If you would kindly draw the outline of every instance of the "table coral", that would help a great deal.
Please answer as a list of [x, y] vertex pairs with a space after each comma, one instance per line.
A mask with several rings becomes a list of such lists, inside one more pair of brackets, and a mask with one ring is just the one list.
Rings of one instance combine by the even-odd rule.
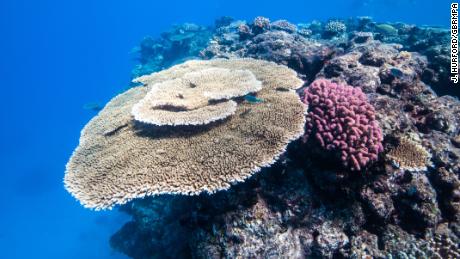
[[[152, 85], [152, 89], [143, 99], [133, 106], [132, 113], [136, 120], [142, 122], [160, 126], [167, 125], [202, 125], [226, 118], [235, 113], [237, 104], [230, 98], [240, 97], [252, 92], [256, 92], [262, 89], [262, 83], [256, 79], [253, 73], [248, 70], [244, 70], [217, 68], [209, 68], [187, 73], [178, 78], [157, 83]], [[194, 64], [200, 66], [199, 62]]]
[[[173, 194], [196, 195], [203, 192], [211, 193], [229, 188], [232, 183], [242, 182], [262, 168], [275, 162], [285, 150], [288, 143], [300, 137], [304, 133], [305, 107], [294, 90], [302, 86], [303, 82], [294, 71], [284, 66], [265, 61], [252, 59], [236, 59], [230, 60], [216, 59], [208, 61], [189, 61], [164, 71], [145, 76], [137, 80], [146, 84], [131, 89], [117, 96], [109, 102], [101, 112], [86, 125], [82, 132], [80, 143], [66, 166], [65, 188], [86, 207], [97, 209], [107, 209], [135, 198], [159, 194]], [[189, 78], [191, 72], [208, 71], [215, 68], [249, 71], [262, 83], [261, 90], [256, 93], [265, 101], [256, 104], [239, 100], [230, 100], [238, 104], [234, 114], [226, 119], [215, 123], [190, 126], [154, 125], [137, 121], [131, 114], [133, 107], [148, 94], [157, 83], [180, 78]], [[256, 84], [241, 91], [233, 91], [230, 95], [240, 95], [260, 88]], [[211, 96], [220, 97], [230, 94], [224, 90]], [[192, 102], [183, 102], [185, 108], [196, 107]], [[233, 82], [226, 82], [236, 88], [244, 86]], [[206, 88], [211, 94], [212, 84]], [[197, 82], [196, 88], [205, 85]]]

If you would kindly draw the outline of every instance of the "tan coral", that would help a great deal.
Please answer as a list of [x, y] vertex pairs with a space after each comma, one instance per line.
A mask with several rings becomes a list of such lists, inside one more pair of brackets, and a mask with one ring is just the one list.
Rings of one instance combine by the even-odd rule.
[[149, 106], [144, 104], [142, 100], [133, 107], [132, 112], [135, 120], [145, 123], [161, 126], [169, 125], [173, 126], [184, 125], [204, 125], [229, 117], [235, 113], [237, 104], [231, 100], [208, 105], [204, 105], [201, 107], [190, 110], [172, 110], [164, 106], [160, 109], [153, 109]]
[[194, 89], [201, 90], [204, 96], [209, 98], [209, 100], [222, 100], [245, 95], [252, 92], [256, 92], [262, 89], [262, 83], [258, 80], [256, 78], [252, 72], [248, 70], [217, 68], [209, 68], [198, 71], [188, 73], [183, 76], [182, 79], [194, 86]]
[[[97, 209], [107, 209], [135, 198], [165, 193], [190, 195], [205, 192], [211, 193], [229, 188], [232, 183], [243, 181], [263, 167], [270, 165], [285, 151], [287, 144], [303, 134], [306, 108], [294, 90], [300, 87], [303, 82], [297, 78], [295, 72], [286, 67], [265, 61], [249, 59], [226, 60], [219, 59], [207, 61], [189, 61], [166, 70], [137, 79], [147, 85], [130, 89], [112, 99], [101, 112], [86, 125], [81, 134], [80, 143], [67, 164], [64, 182], [66, 189], [86, 207]], [[156, 83], [183, 77], [187, 73], [214, 67], [218, 68], [247, 70], [251, 71], [262, 84], [262, 89], [256, 94], [264, 102], [256, 103], [239, 100], [235, 113], [226, 120], [200, 126], [158, 126], [136, 123], [131, 114], [131, 110], [136, 103], [143, 99]]]
[[154, 84], [151, 91], [133, 107], [132, 112], [135, 119], [142, 122], [161, 126], [166, 125], [198, 125], [207, 124], [227, 117], [231, 115], [235, 112], [236, 103], [228, 99], [245, 95], [249, 93], [259, 91], [262, 87], [261, 82], [257, 80], [251, 71], [245, 70], [219, 68], [215, 67], [187, 73], [178, 78]]
[[408, 138], [404, 137], [400, 139], [398, 146], [390, 151], [387, 156], [397, 167], [403, 170], [416, 171], [422, 171], [427, 170], [427, 166], [430, 162], [431, 155], [426, 149], [419, 144]]

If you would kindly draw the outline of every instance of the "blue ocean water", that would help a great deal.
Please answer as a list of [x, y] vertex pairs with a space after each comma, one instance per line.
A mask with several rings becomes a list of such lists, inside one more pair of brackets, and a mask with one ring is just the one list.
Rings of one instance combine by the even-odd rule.
[[135, 63], [130, 52], [146, 35], [157, 36], [174, 24], [189, 22], [210, 26], [216, 18], [226, 15], [241, 19], [251, 20], [256, 16], [262, 15], [273, 20], [286, 19], [292, 22], [307, 22], [314, 19], [345, 18], [353, 16], [372, 16], [375, 20], [449, 26], [450, 1], [416, 0], [286, 1], [220, 1], [147, 1], [143, 0], [127, 1], [114, 0], [110, 1], [2, 0], [0, 4], [0, 84], [1, 88], [0, 115], [0, 160], [2, 181], [0, 179], [0, 258], [126, 258], [110, 249], [107, 239], [128, 219], [116, 211], [96, 212], [85, 209], [65, 191], [62, 182], [66, 162], [77, 144], [80, 130], [96, 112], [82, 108], [88, 103], [104, 103], [129, 85], [130, 72]]

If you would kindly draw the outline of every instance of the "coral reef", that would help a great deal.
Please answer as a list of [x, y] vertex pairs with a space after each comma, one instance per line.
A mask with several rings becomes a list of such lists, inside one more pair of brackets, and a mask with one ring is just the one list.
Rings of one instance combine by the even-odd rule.
[[[448, 81], [449, 61], [449, 31], [442, 28], [410, 25], [402, 23], [379, 23], [366, 16], [337, 21], [346, 27], [334, 33], [324, 31], [328, 22], [315, 21], [295, 25], [283, 20], [272, 22], [260, 16], [251, 22], [234, 20], [227, 17], [216, 21], [216, 29], [206, 31], [212, 40], [203, 45], [199, 55], [204, 59], [246, 57], [268, 60], [293, 68], [308, 85], [317, 79], [324, 78], [338, 84], [360, 87], [375, 111], [375, 115], [383, 134], [383, 153], [378, 160], [363, 167], [363, 174], [354, 174], [326, 154], [315, 141], [294, 141], [275, 164], [232, 188], [209, 196], [204, 194], [189, 197], [169, 195], [134, 201], [121, 207], [134, 218], [112, 237], [111, 244], [115, 249], [135, 258], [219, 258], [224, 257], [267, 258], [458, 258], [460, 247], [460, 101], [456, 98], [445, 94], [458, 95]], [[426, 161], [426, 170], [415, 170], [394, 167], [396, 151], [404, 138], [408, 138], [431, 155]], [[256, 94], [262, 102], [247, 102], [250, 108], [271, 100]], [[168, 59], [164, 63], [172, 64], [178, 60]], [[153, 56], [145, 56], [147, 61]]]
[[200, 53], [204, 57], [227, 57], [232, 56], [262, 58], [284, 64], [307, 76], [317, 73], [318, 69], [335, 53], [341, 53], [350, 44], [361, 44], [370, 39], [378, 40], [383, 43], [397, 44], [398, 52], [401, 50], [425, 56], [425, 67], [420, 75], [422, 81], [430, 85], [441, 95], [447, 94], [460, 97], [453, 87], [447, 87], [452, 84], [449, 80], [449, 31], [443, 28], [433, 27], [421, 27], [400, 23], [379, 23], [374, 21], [369, 17], [361, 17], [344, 20], [331, 20], [326, 22], [314, 21], [296, 26], [286, 21], [281, 20], [270, 23], [267, 18], [257, 17], [252, 23], [248, 24], [244, 21], [233, 21], [217, 28], [211, 43]]
[[[129, 223], [112, 237], [111, 244], [134, 258], [140, 258], [151, 256], [158, 258], [168, 257], [181, 258], [215, 258], [228, 257], [257, 258], [276, 257], [280, 258], [310, 256], [332, 256], [336, 250], [346, 247], [350, 242], [344, 230], [353, 225], [363, 223], [362, 209], [351, 204], [341, 204], [341, 206], [352, 206], [353, 211], [343, 208], [327, 208], [330, 204], [319, 203], [314, 199], [315, 191], [308, 181], [301, 169], [286, 165], [286, 166], [271, 168], [242, 184], [238, 185], [224, 193], [217, 193], [212, 196], [201, 196], [183, 197], [171, 196], [134, 202], [123, 209], [135, 216], [134, 222]], [[150, 244], [138, 242], [127, 242], [123, 240], [161, 240], [163, 235], [168, 239]], [[173, 243], [168, 238], [173, 237]]]
[[269, 19], [261, 16], [257, 17], [256, 17], [253, 22], [251, 27], [252, 31], [254, 34], [258, 34], [263, 32], [269, 30], [271, 25]]
[[338, 153], [344, 166], [349, 167], [353, 170], [360, 170], [370, 162], [377, 160], [379, 153], [383, 151], [382, 141], [383, 137], [381, 130], [375, 118], [375, 109], [369, 104], [366, 96], [359, 87], [355, 88], [351, 86], [336, 84], [328, 80], [320, 79], [316, 79], [309, 87], [305, 89], [305, 96], [303, 100], [309, 107], [309, 112], [307, 116], [306, 131], [305, 139], [310, 135], [314, 136], [322, 148]]
[[[217, 29], [216, 33], [210, 43], [205, 49], [201, 51], [201, 57], [206, 58], [217, 57], [222, 58], [245, 57], [250, 57], [272, 61], [281, 64], [286, 65], [297, 71], [302, 78], [314, 75], [322, 68], [324, 62], [332, 54], [332, 50], [325, 44], [309, 40], [296, 32], [295, 26], [285, 21], [276, 21], [270, 24], [267, 19], [262, 19], [258, 16], [251, 25], [243, 21], [236, 21], [226, 26]], [[265, 29], [259, 29], [260, 26]]]
[[[294, 90], [302, 86], [303, 82], [297, 77], [295, 72], [284, 66], [265, 61], [250, 59], [236, 59], [230, 60], [216, 59], [209, 61], [189, 61], [166, 70], [143, 77], [141, 82], [149, 82], [144, 86], [135, 87], [113, 98], [98, 115], [89, 122], [82, 131], [80, 143], [67, 164], [64, 182], [66, 189], [86, 207], [97, 209], [110, 208], [117, 204], [123, 204], [134, 198], [166, 193], [192, 195], [204, 192], [213, 193], [220, 190], [227, 189], [234, 183], [243, 181], [263, 167], [273, 164], [284, 151], [288, 143], [298, 138], [304, 133], [305, 107]], [[217, 111], [223, 108], [208, 102], [208, 98], [197, 93], [207, 93], [216, 99], [244, 94], [262, 88], [257, 95], [265, 101], [256, 104], [240, 100], [233, 115], [216, 123], [210, 123], [214, 114], [205, 109], [212, 107]], [[180, 105], [193, 110], [160, 109], [160, 116], [156, 110], [149, 111], [154, 114], [155, 124], [175, 125], [160, 127], [156, 125], [140, 123], [132, 118], [131, 111], [136, 112], [137, 102], [142, 106], [146, 96], [149, 101], [149, 91], [159, 92], [159, 100], [154, 100], [160, 105]], [[158, 85], [173, 79], [173, 88], [177, 78], [193, 84], [192, 94], [186, 93], [178, 100], [166, 100], [172, 103], [164, 103], [164, 89]], [[232, 85], [235, 89], [222, 91], [216, 80], [235, 80], [231, 82], [222, 82], [223, 86]], [[181, 123], [169, 123], [171, 118], [187, 119], [187, 114], [193, 117]], [[199, 107], [204, 103], [205, 107], [197, 109], [198, 116], [193, 108]], [[182, 124], [200, 124], [195, 127]], [[237, 100], [224, 101], [233, 104]], [[238, 83], [234, 76], [242, 80]], [[256, 85], [246, 85], [249, 81]]]
[[173, 65], [198, 56], [200, 51], [207, 46], [208, 42], [212, 35], [212, 31], [210, 28], [188, 23], [174, 26], [169, 32], [162, 33], [160, 38], [156, 39], [148, 36], [144, 38], [138, 48], [133, 49], [133, 54], [135, 54], [139, 62], [139, 63], [132, 71], [132, 77], [135, 78], [165, 69]]
[[330, 38], [335, 36], [339, 36], [346, 32], [347, 28], [345, 24], [344, 23], [340, 21], [335, 20], [333, 21], [329, 21], [329, 22], [325, 24], [324, 29], [323, 37], [326, 38]]
[[285, 31], [289, 33], [295, 33], [297, 30], [297, 26], [291, 23], [286, 20], [278, 20], [271, 23], [271, 28], [274, 30], [278, 30]]

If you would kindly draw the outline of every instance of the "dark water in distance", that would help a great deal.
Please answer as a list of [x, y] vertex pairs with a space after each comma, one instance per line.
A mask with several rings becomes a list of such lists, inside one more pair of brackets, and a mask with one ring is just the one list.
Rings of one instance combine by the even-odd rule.
[[449, 26], [450, 1], [418, 0], [285, 1], [180, 1], [176, 0], [160, 1], [136, 0], [132, 1], [108, 0], [95, 1], [17, 0], [0, 0], [0, 84], [1, 88], [0, 115], [0, 174], [0, 258], [126, 258], [110, 250], [108, 243], [109, 236], [127, 219], [115, 211], [107, 212], [94, 212], [83, 208], [64, 189], [62, 183], [65, 163], [77, 144], [80, 130], [95, 113], [82, 108], [85, 103], [96, 102], [105, 103], [115, 94], [127, 86], [130, 78], [130, 71], [134, 64], [129, 51], [146, 35], [157, 36], [175, 23], [191, 22], [210, 26], [216, 18], [226, 15], [239, 19], [251, 20], [256, 16], [263, 15], [273, 20], [286, 19], [294, 23], [364, 15], [373, 16], [376, 21], [400, 21], [410, 23]]

